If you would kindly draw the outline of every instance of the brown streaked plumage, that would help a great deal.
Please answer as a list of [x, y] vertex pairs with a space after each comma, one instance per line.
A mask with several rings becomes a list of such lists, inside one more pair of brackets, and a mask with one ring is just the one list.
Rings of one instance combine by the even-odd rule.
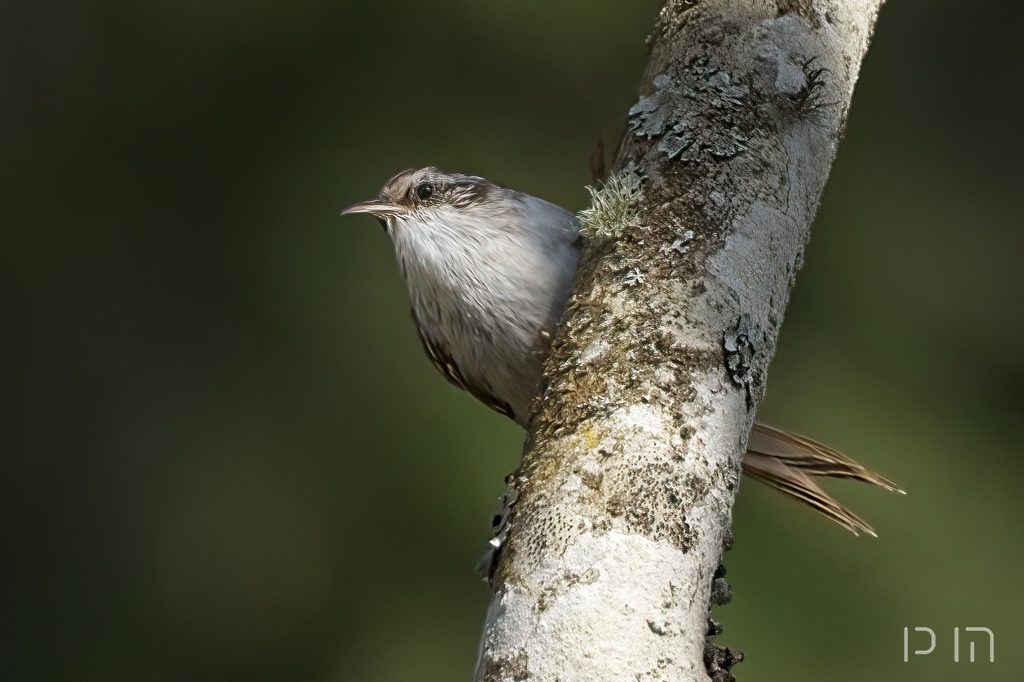
[[857, 535], [861, 532], [878, 537], [872, 527], [838, 502], [818, 485], [814, 478], [838, 478], [851, 479], [878, 486], [894, 492], [904, 493], [893, 482], [867, 469], [841, 453], [806, 437], [756, 422], [748, 443], [748, 450], [742, 464], [746, 473], [805, 503]]
[[471, 382], [467, 382], [457, 364], [446, 347], [430, 340], [423, 332], [423, 328], [416, 319], [415, 312], [413, 317], [416, 324], [418, 336], [426, 353], [434, 366], [451, 384], [469, 393], [487, 406], [501, 414], [514, 420], [515, 416], [510, 406], [504, 401], [482, 390]]

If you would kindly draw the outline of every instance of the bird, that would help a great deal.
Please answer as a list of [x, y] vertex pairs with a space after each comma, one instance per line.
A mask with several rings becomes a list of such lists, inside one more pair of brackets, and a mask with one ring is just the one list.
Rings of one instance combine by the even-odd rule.
[[[567, 303], [584, 238], [576, 215], [560, 206], [473, 175], [446, 172], [432, 166], [407, 169], [391, 177], [375, 197], [346, 207], [341, 215], [367, 214], [375, 218], [390, 237], [407, 289], [416, 330], [429, 359], [450, 382], [525, 428], [529, 428], [534, 400], [541, 387], [545, 359]], [[806, 504], [855, 534], [877, 535], [870, 525], [829, 495], [815, 480], [821, 478], [850, 479], [903, 493], [895, 484], [836, 450], [802, 435], [756, 422], [743, 461], [743, 472]]]

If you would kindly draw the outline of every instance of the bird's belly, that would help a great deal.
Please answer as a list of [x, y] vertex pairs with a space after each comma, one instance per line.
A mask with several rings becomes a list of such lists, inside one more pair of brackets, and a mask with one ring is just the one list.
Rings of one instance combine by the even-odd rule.
[[493, 396], [510, 407], [515, 421], [524, 426], [528, 424], [531, 414], [531, 407], [542, 377], [544, 359], [538, 336], [530, 343], [519, 333], [507, 333], [503, 336], [494, 336], [474, 339], [464, 351], [466, 362], [463, 370], [467, 380], [478, 384], [483, 392]]

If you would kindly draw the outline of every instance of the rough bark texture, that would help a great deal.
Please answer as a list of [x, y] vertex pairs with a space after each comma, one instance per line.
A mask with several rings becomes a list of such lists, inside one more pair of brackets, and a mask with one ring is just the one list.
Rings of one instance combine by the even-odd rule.
[[834, 155], [881, 0], [670, 0], [657, 18], [646, 72], [609, 180], [582, 217], [588, 240], [565, 324], [547, 366], [547, 385], [529, 438], [523, 465], [511, 481], [491, 578], [493, 594], [481, 646], [478, 681], [730, 680], [731, 651], [709, 644], [709, 610], [727, 591], [719, 569], [746, 445], [791, 288]]

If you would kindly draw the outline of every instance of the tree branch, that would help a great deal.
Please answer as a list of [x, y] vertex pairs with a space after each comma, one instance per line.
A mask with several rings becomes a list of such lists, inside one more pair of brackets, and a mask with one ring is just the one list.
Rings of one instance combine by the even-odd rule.
[[881, 0], [670, 0], [658, 16], [644, 78], [609, 180], [581, 217], [587, 239], [565, 323], [547, 365], [547, 385], [529, 437], [524, 461], [510, 485], [476, 679], [491, 682], [534, 679], [546, 682], [729, 679], [729, 656], [720, 649], [704, 651], [713, 593], [728, 589], [714, 583], [729, 532], [741, 464], [788, 299], [835, 152]]

